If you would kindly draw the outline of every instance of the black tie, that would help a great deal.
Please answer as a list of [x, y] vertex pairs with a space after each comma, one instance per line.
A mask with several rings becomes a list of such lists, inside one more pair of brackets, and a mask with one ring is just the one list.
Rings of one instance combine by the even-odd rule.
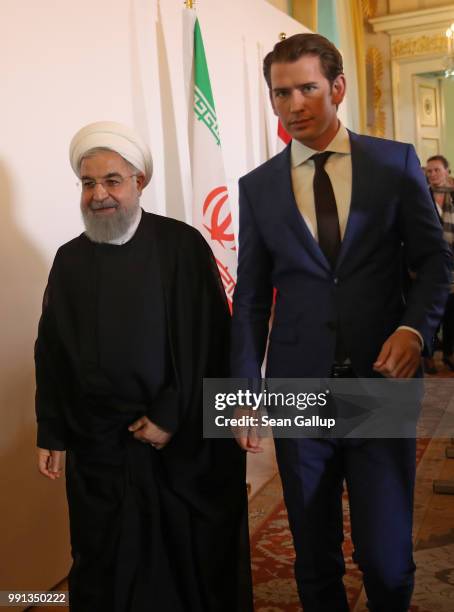
[[[324, 152], [312, 156], [315, 166], [313, 185], [319, 245], [334, 270], [341, 243], [339, 221], [337, 207], [333, 189], [330, 179], [324, 167], [327, 160], [332, 152]], [[338, 323], [336, 321], [336, 337], [335, 360], [338, 365], [343, 364], [346, 360], [347, 355]]]
[[324, 167], [327, 159], [331, 154], [331, 152], [325, 152], [311, 156], [315, 164], [315, 170], [313, 182], [314, 197], [316, 214], [319, 245], [332, 267], [334, 269], [341, 243], [339, 221], [337, 207], [333, 189], [330, 179]]

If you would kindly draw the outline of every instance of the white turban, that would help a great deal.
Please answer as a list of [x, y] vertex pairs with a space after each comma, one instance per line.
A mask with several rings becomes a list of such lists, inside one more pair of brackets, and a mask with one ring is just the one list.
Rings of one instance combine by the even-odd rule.
[[117, 153], [144, 174], [145, 178], [144, 187], [148, 184], [151, 178], [153, 169], [152, 158], [149, 148], [135, 131], [124, 125], [114, 122], [96, 122], [88, 125], [79, 130], [72, 139], [70, 146], [70, 163], [76, 175], [80, 178], [80, 165], [83, 157], [91, 149], [100, 147], [108, 149]]

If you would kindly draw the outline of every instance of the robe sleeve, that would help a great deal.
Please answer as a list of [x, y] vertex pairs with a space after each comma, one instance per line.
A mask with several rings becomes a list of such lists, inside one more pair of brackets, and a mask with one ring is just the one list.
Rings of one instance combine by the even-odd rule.
[[36, 386], [35, 407], [38, 427], [37, 438], [37, 447], [52, 450], [66, 450], [66, 431], [62, 400], [60, 389], [62, 382], [59, 372], [60, 357], [59, 352], [59, 343], [52, 303], [52, 295], [53, 271], [52, 269], [44, 295], [42, 312], [38, 329], [38, 335], [35, 345], [35, 360]]
[[[166, 306], [173, 371], [173, 383], [156, 398], [148, 413], [149, 418], [164, 429], [174, 433], [190, 423], [201, 422], [203, 377], [223, 377], [227, 375], [229, 349], [228, 345], [230, 316], [227, 302], [217, 266], [210, 248], [199, 232], [187, 226], [178, 239], [165, 239], [163, 232], [159, 232], [160, 255]], [[172, 246], [177, 249], [171, 254]]]
[[147, 413], [148, 418], [166, 432], [173, 433], [177, 431], [179, 423], [179, 392], [177, 387], [172, 385], [164, 388], [154, 400]]

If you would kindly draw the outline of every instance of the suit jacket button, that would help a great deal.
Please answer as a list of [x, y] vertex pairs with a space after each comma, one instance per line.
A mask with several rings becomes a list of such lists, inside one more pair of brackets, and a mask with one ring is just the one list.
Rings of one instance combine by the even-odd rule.
[[337, 285], [339, 282], [339, 281], [338, 277], [334, 277], [333, 282], [335, 282], [333, 283]]

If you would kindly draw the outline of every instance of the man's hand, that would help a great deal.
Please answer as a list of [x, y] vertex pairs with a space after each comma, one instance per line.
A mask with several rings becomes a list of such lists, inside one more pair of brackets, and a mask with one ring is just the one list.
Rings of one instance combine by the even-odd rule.
[[165, 447], [171, 439], [173, 434], [165, 431], [158, 426], [145, 416], [143, 416], [128, 427], [128, 430], [134, 434], [134, 438], [142, 442], [152, 445], [155, 449], [159, 450]]
[[63, 468], [63, 463], [64, 451], [43, 449], [38, 448], [38, 469], [41, 474], [52, 480], [60, 478]]
[[[262, 453], [264, 450], [260, 444], [260, 439], [257, 427], [241, 426], [232, 427], [232, 431], [239, 446], [244, 450], [253, 454]], [[240, 408], [236, 408], [234, 412], [233, 418], [238, 419], [244, 416], [249, 417], [256, 414], [249, 410]]]
[[409, 330], [401, 329], [395, 331], [385, 342], [373, 366], [374, 370], [387, 377], [394, 378], [411, 378], [414, 374], [419, 366], [421, 361], [421, 342], [417, 335]]

